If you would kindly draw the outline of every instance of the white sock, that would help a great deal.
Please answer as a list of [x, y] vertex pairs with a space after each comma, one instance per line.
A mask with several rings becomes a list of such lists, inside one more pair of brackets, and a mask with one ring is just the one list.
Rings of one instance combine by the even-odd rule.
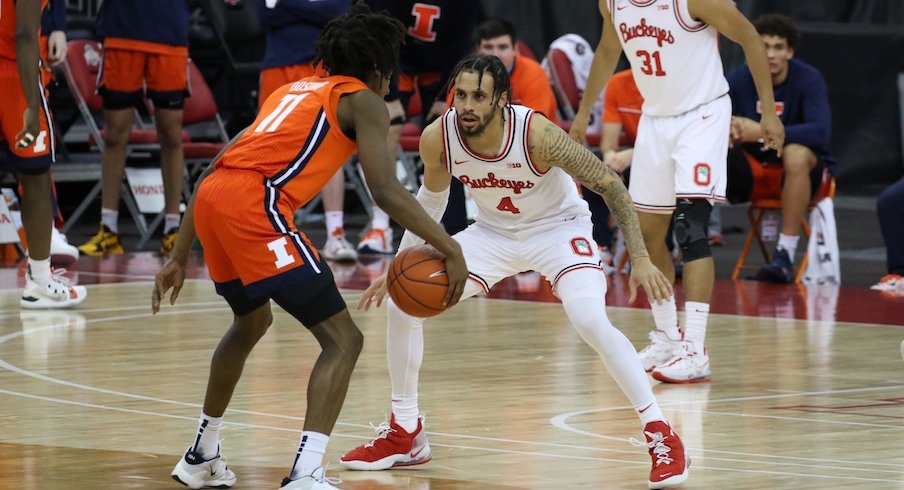
[[329, 436], [321, 433], [310, 431], [303, 431], [301, 436], [298, 450], [292, 470], [290, 474], [290, 479], [296, 479], [309, 474], [321, 466], [326, 447], [329, 441]]
[[418, 405], [418, 398], [417, 394], [405, 396], [404, 395], [392, 394], [392, 412], [396, 423], [403, 428], [406, 432], [411, 433], [417, 429], [419, 412]]
[[118, 210], [113, 210], [105, 208], [101, 208], [101, 223], [109, 229], [113, 233], [118, 233]]
[[390, 299], [387, 306], [388, 319], [386, 344], [388, 365], [391, 379], [392, 395], [393, 401], [392, 406], [395, 417], [396, 423], [410, 433], [417, 428], [418, 406], [418, 376], [423, 357], [424, 344], [423, 333], [423, 319], [410, 316], [402, 312]]
[[29, 257], [28, 261], [28, 265], [31, 275], [32, 280], [40, 284], [48, 284], [51, 280], [51, 266], [49, 257], [42, 260], [35, 260]]
[[786, 235], [780, 232], [777, 246], [787, 251], [789, 257], [793, 265], [794, 262], [796, 250], [799, 240], [799, 235]]
[[372, 228], [380, 229], [385, 230], [390, 228], [389, 220], [389, 215], [384, 211], [378, 207], [374, 206], [372, 210], [373, 214], [372, 224]]
[[200, 454], [206, 460], [213, 458], [218, 455], [219, 447], [219, 432], [222, 425], [223, 417], [211, 417], [202, 413], [199, 419], [199, 425], [195, 443], [192, 450]]
[[166, 213], [165, 216], [164, 233], [168, 233], [175, 229], [178, 230], [181, 222], [181, 217], [179, 213]]
[[674, 295], [670, 295], [668, 298], [658, 303], [650, 301], [651, 308], [653, 315], [655, 324], [657, 329], [666, 333], [669, 338], [673, 340], [677, 340], [681, 339], [681, 333], [678, 326], [678, 320], [677, 309]]
[[325, 213], [326, 229], [328, 234], [332, 234], [336, 229], [344, 230], [344, 211], [327, 211]]
[[659, 420], [664, 420], [663, 414], [655, 398], [653, 401], [645, 404], [633, 407], [640, 418], [642, 425], [646, 426], [646, 424]]
[[694, 352], [703, 352], [708, 318], [710, 308], [709, 304], [699, 302], [687, 301], [685, 305], [686, 320], [685, 325], [684, 340], [690, 342]]

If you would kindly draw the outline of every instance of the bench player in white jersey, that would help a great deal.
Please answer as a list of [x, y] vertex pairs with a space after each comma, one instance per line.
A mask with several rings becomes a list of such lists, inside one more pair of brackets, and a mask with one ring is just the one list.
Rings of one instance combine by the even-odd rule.
[[600, 0], [599, 7], [604, 19], [601, 39], [593, 60], [585, 92], [570, 135], [583, 143], [590, 109], [615, 68], [622, 48], [629, 59], [635, 80], [644, 99], [632, 163], [630, 193], [638, 212], [644, 239], [654, 263], [674, 282], [674, 266], [664, 241], [673, 213], [675, 234], [683, 254], [686, 322], [683, 331], [679, 329], [674, 295], [663, 302], [651, 302], [656, 329], [650, 333], [651, 344], [639, 352], [643, 365], [655, 378], [665, 382], [686, 383], [708, 381], [712, 374], [704, 342], [715, 271], [708, 241], [708, 224], [713, 202], [724, 200], [726, 183], [726, 158], [732, 106], [718, 50], [718, 33], [741, 44], [764, 109], [762, 116], [764, 144], [781, 152], [785, 132], [774, 110], [771, 78], [761, 37], [730, 0]]
[[[494, 56], [472, 54], [462, 60], [453, 72], [454, 88], [453, 108], [425, 129], [420, 140], [420, 154], [425, 164], [424, 183], [416, 198], [436, 221], [445, 211], [452, 175], [468, 187], [478, 207], [478, 221], [455, 236], [468, 263], [469, 277], [462, 298], [485, 292], [502, 279], [530, 269], [540, 272], [549, 280], [572, 325], [597, 353], [639, 414], [653, 463], [648, 485], [655, 489], [678, 484], [688, 477], [688, 463], [680, 439], [665, 421], [631, 343], [608, 319], [605, 308], [606, 279], [593, 238], [588, 204], [579, 196], [573, 178], [603, 196], [624, 230], [633, 261], [631, 283], [632, 299], [640, 285], [652, 299], [662, 299], [671, 294], [671, 285], [649, 258], [629, 195], [620, 177], [548, 119], [524, 106], [510, 106], [510, 79], [504, 64]], [[343, 455], [341, 463], [352, 470], [377, 470], [426, 463], [431, 457], [423, 420], [419, 415], [417, 381], [423, 354], [423, 320], [405, 314], [388, 301], [387, 355], [392, 385], [392, 419], [380, 427], [378, 438]], [[375, 281], [362, 297], [359, 308], [381, 303], [385, 293], [385, 275]], [[399, 250], [424, 241], [406, 230]]]

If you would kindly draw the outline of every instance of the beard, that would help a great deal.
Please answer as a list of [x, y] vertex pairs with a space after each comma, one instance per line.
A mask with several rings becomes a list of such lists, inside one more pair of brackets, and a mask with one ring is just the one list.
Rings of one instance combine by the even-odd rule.
[[[463, 126], [461, 122], [462, 114], [457, 115], [459, 129], [466, 137], [475, 137], [480, 136], [494, 119], [498, 111], [494, 109], [487, 115], [482, 118], [478, 118], [478, 124], [470, 128]], [[468, 115], [474, 115], [473, 113]]]

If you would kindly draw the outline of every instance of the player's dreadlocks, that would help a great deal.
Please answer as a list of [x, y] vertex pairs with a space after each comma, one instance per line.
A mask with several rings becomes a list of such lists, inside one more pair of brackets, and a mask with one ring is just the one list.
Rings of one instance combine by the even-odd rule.
[[485, 55], [474, 53], [467, 56], [460, 61], [454, 68], [448, 84], [451, 88], [458, 76], [463, 71], [472, 71], [478, 73], [478, 87], [482, 82], [482, 77], [488, 72], [494, 81], [494, 90], [493, 97], [494, 101], [498, 101], [503, 94], [507, 95], [507, 99], [511, 104], [511, 85], [509, 73], [502, 61], [497, 57], [493, 55]]
[[395, 81], [399, 73], [399, 46], [405, 35], [405, 29], [401, 22], [383, 13], [373, 13], [363, 0], [358, 0], [346, 14], [337, 17], [326, 25], [316, 43], [314, 65], [320, 64], [330, 75], [345, 75], [364, 80], [370, 73], [377, 71]]

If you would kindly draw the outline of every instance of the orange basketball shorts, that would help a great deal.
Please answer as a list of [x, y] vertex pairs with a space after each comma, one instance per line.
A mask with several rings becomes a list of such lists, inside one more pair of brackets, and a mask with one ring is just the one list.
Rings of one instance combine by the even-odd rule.
[[249, 298], [267, 296], [277, 290], [297, 283], [320, 273], [325, 268], [316, 249], [304, 234], [298, 231], [293, 222], [295, 209], [265, 177], [258, 172], [220, 168], [204, 179], [196, 197], [194, 212], [195, 228], [202, 245], [206, 262], [211, 279], [216, 283], [218, 293], [226, 295], [227, 284], [240, 280]]
[[260, 108], [265, 100], [278, 88], [286, 84], [294, 82], [302, 78], [313, 76], [325, 76], [326, 72], [319, 67], [315, 69], [312, 64], [300, 64], [286, 66], [266, 68], [261, 71], [259, 85], [259, 99], [258, 104]]
[[40, 131], [32, 145], [26, 148], [16, 148], [16, 136], [23, 128], [23, 115], [27, 106], [20, 81], [16, 61], [0, 57], [0, 90], [3, 100], [0, 104], [0, 139], [5, 147], [6, 158], [0, 158], [0, 167], [10, 171], [27, 174], [40, 174], [47, 170], [54, 159], [55, 142], [45, 93], [40, 79], [35, 80], [41, 101], [39, 118]]
[[188, 55], [187, 48], [161, 45], [149, 42], [113, 39], [107, 42], [104, 47], [102, 63], [98, 80], [98, 90], [104, 99], [104, 107], [108, 109], [123, 109], [133, 107], [141, 103], [145, 95], [145, 86], [148, 97], [156, 107], [170, 109], [182, 109], [185, 97], [189, 95], [188, 64]]

